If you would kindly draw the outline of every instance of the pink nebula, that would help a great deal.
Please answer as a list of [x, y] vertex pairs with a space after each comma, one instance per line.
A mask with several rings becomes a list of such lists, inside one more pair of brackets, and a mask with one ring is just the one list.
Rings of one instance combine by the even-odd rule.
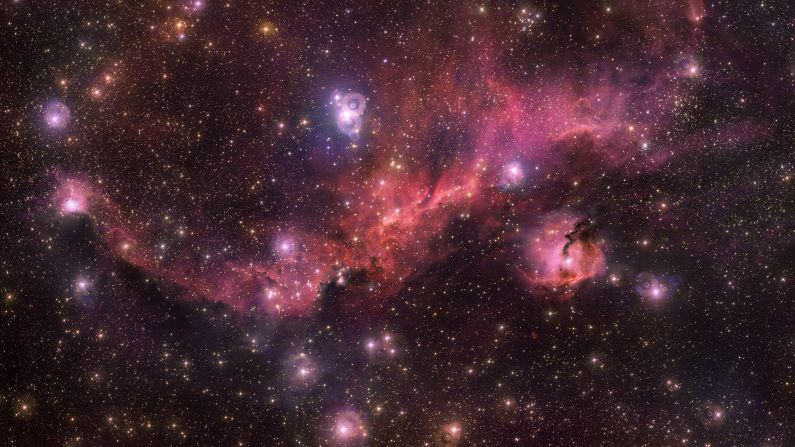
[[[368, 82], [379, 107], [367, 107], [367, 99], [359, 93], [339, 93], [331, 98], [332, 117], [343, 133], [363, 139], [362, 162], [343, 174], [336, 174], [325, 165], [318, 165], [318, 189], [346, 205], [312, 222], [275, 222], [264, 217], [252, 224], [262, 236], [260, 251], [244, 251], [249, 242], [221, 232], [193, 236], [193, 243], [172, 248], [167, 261], [161, 261], [153, 242], [160, 237], [155, 227], [142, 224], [142, 211], [115, 206], [109, 197], [91, 201], [92, 216], [113, 232], [114, 253], [154, 275], [162, 276], [186, 288], [186, 297], [223, 302], [242, 312], [256, 311], [274, 315], [303, 315], [313, 310], [324, 287], [332, 282], [349, 291], [363, 291], [365, 305], [376, 305], [395, 295], [406, 282], [457, 251], [459, 243], [444, 236], [452, 221], [468, 219], [484, 239], [509, 227], [502, 208], [512, 206], [521, 220], [546, 215], [528, 234], [525, 250], [505, 262], [521, 264], [520, 273], [531, 292], [570, 298], [580, 284], [605, 272], [605, 243], [597, 238], [591, 224], [577, 215], [551, 211], [577, 205], [568, 186], [573, 180], [598, 178], [608, 171], [630, 176], [660, 167], [675, 151], [654, 137], [679, 113], [669, 106], [669, 99], [680, 95], [682, 88], [669, 69], [625, 68], [618, 72], [602, 61], [583, 61], [610, 74], [609, 83], [599, 69], [586, 72], [548, 71], [519, 82], [511, 69], [500, 66], [499, 32], [485, 24], [474, 26], [479, 39], [445, 53], [433, 64], [382, 64]], [[689, 28], [680, 7], [661, 2], [631, 6], [640, 10], [626, 18], [649, 33], [650, 51], [674, 66], [677, 61], [656, 46], [662, 41], [646, 23], [656, 12], [677, 13]], [[86, 212], [89, 196], [75, 192], [57, 197], [57, 204], [64, 213]], [[408, 44], [407, 53], [428, 54], [438, 40], [431, 25]], [[193, 246], [228, 247], [242, 252], [233, 258], [193, 253]], [[688, 42], [677, 37], [670, 45], [681, 49], [680, 54], [694, 54]], [[703, 1], [688, 0], [693, 18], [703, 16]], [[699, 69], [695, 59], [683, 59], [680, 64], [686, 74]], [[523, 198], [520, 186], [526, 184], [532, 166], [534, 189]], [[375, 132], [358, 135], [364, 116]], [[356, 305], [358, 299], [347, 297], [345, 305]], [[196, 225], [194, 230], [200, 234], [207, 226]], [[715, 138], [710, 134], [683, 138]], [[644, 83], [639, 87], [636, 80], [643, 75]], [[327, 163], [318, 157], [309, 163]], [[205, 2], [190, 2], [197, 9]]]
[[89, 207], [89, 203], [92, 193], [88, 186], [81, 181], [76, 179], [64, 179], [57, 188], [54, 195], [54, 201], [59, 210], [62, 214], [74, 214], [87, 212]]
[[545, 223], [532, 232], [528, 241], [526, 255], [528, 267], [520, 267], [520, 273], [533, 289], [551, 292], [561, 299], [571, 298], [575, 286], [590, 278], [603, 274], [606, 269], [606, 260], [603, 248], [603, 242], [596, 240], [589, 227], [590, 223], [585, 219], [579, 219], [568, 215], [556, 213], [548, 217]]

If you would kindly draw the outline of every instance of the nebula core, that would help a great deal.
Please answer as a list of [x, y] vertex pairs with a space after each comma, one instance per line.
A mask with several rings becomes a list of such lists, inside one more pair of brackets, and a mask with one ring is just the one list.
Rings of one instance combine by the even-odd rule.
[[746, 3], [692, 0], [371, 2], [178, 0], [123, 2], [2, 0], [2, 164], [6, 167], [2, 197], [0, 437], [7, 445], [358, 446], [554, 446], [729, 445], [782, 446], [795, 444], [795, 290], [795, 197], [793, 193], [795, 117], [795, 7], [787, 2]]

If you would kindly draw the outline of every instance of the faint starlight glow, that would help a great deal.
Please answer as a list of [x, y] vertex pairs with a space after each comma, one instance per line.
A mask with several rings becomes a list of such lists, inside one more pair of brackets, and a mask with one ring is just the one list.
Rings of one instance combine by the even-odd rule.
[[13, 414], [15, 418], [24, 419], [31, 418], [29, 417], [33, 416], [38, 406], [36, 400], [29, 394], [24, 395], [24, 396], [17, 399], [14, 406], [14, 412]]
[[43, 109], [43, 118], [47, 127], [51, 129], [63, 129], [68, 125], [71, 118], [71, 111], [62, 101], [55, 99], [46, 103]]
[[691, 55], [685, 55], [677, 59], [677, 63], [676, 67], [677, 73], [681, 76], [685, 78], [692, 78], [700, 76], [702, 71], [701, 67], [696, 57]]
[[720, 426], [725, 422], [727, 415], [723, 407], [713, 402], [705, 402], [702, 406], [698, 414], [699, 418], [704, 425], [710, 427], [716, 427]]
[[269, 37], [276, 33], [278, 29], [275, 24], [269, 21], [265, 21], [260, 24], [259, 30], [260, 34], [264, 37]]

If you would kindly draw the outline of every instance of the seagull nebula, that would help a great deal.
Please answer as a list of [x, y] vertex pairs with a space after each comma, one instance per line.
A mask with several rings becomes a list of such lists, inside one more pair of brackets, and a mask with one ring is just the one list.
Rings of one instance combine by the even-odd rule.
[[618, 0], [606, 1], [374, 1], [160, 0], [122, 1], [0, 0], [2, 30], [2, 231], [0, 265], [0, 445], [16, 446], [795, 446], [795, 5], [785, 1]]

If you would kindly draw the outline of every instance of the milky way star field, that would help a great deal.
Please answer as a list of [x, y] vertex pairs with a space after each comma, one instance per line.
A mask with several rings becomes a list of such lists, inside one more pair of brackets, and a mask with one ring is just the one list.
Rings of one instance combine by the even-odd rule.
[[0, 446], [162, 446], [451, 447], [456, 446], [795, 447], [795, 4], [789, 1], [681, 0], [363, 1], [331, 0], [0, 0]]

